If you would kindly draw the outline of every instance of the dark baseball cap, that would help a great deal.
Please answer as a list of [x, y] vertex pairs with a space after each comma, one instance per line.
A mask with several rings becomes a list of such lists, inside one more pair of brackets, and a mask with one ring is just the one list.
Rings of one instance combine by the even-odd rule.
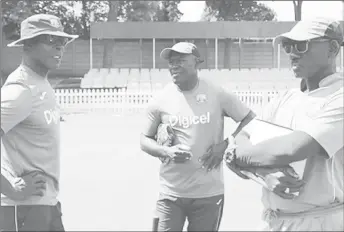
[[276, 37], [275, 40], [278, 43], [284, 39], [288, 39], [296, 41], [305, 41], [318, 38], [326, 38], [336, 40], [338, 41], [340, 45], [344, 45], [343, 41], [344, 41], [343, 29], [338, 21], [327, 18], [319, 17], [312, 20], [304, 20], [300, 21], [288, 32], [282, 34]]
[[201, 59], [201, 58], [200, 54], [197, 48], [193, 43], [185, 42], [180, 42], [178, 43], [177, 43], [170, 48], [167, 48], [163, 49], [160, 55], [160, 57], [166, 60], [168, 60], [172, 51], [183, 54], [191, 54], [198, 58], [199, 58], [199, 62], [201, 63], [205, 60]]
[[17, 40], [7, 45], [9, 47], [19, 47], [23, 45], [24, 40], [30, 39], [43, 34], [52, 35], [68, 38], [70, 42], [79, 37], [76, 35], [71, 35], [64, 32], [64, 28], [59, 18], [53, 15], [45, 14], [37, 14], [27, 18], [27, 19], [23, 20], [21, 24], [21, 28], [20, 39]]

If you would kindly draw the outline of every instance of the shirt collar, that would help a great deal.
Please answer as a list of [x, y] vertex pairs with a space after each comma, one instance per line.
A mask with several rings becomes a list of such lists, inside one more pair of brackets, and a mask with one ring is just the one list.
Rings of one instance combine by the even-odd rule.
[[344, 79], [343, 74], [339, 73], [335, 73], [333, 74], [328, 76], [323, 79], [319, 82], [319, 87], [327, 87], [331, 85], [335, 84], [339, 82], [342, 82]]

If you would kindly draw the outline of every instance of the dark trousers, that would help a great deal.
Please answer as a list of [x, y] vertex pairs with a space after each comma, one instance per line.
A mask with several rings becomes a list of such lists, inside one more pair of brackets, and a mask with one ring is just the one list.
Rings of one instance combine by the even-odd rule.
[[56, 206], [40, 205], [20, 205], [16, 207], [12, 206], [1, 206], [0, 216], [0, 231], [57, 231], [65, 231], [62, 221], [61, 205], [59, 202]]
[[157, 203], [157, 214], [158, 222], [157, 231], [182, 231], [185, 223], [186, 219], [188, 220], [188, 231], [218, 231], [221, 222], [223, 210], [224, 202], [224, 195], [220, 195], [206, 198], [181, 198], [163, 194], [160, 194], [159, 199]]

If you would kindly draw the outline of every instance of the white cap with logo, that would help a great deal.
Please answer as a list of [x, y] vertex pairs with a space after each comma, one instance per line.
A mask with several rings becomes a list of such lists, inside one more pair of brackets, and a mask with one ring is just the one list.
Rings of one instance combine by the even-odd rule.
[[289, 32], [281, 34], [275, 38], [275, 42], [278, 43], [282, 42], [284, 39], [288, 39], [296, 41], [305, 41], [318, 38], [326, 38], [336, 40], [342, 45], [344, 40], [343, 33], [343, 29], [338, 21], [327, 18], [318, 17], [313, 20], [303, 20], [298, 22]]
[[172, 51], [183, 54], [191, 54], [198, 58], [199, 58], [199, 62], [202, 63], [203, 61], [204, 60], [200, 58], [200, 54], [197, 48], [193, 43], [185, 42], [181, 42], [177, 43], [173, 46], [171, 48], [167, 48], [163, 49], [160, 55], [160, 57], [166, 60], [168, 60]]

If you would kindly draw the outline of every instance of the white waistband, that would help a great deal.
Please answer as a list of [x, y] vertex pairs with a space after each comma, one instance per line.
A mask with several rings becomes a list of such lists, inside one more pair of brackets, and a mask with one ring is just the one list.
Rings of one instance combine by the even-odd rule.
[[263, 219], [266, 221], [270, 221], [276, 219], [283, 219], [298, 218], [302, 218], [310, 216], [314, 216], [325, 215], [338, 212], [343, 211], [344, 207], [343, 201], [339, 203], [334, 203], [327, 206], [316, 207], [310, 210], [294, 213], [288, 213], [279, 211], [275, 211], [271, 209], [268, 209], [264, 211], [263, 215]]

